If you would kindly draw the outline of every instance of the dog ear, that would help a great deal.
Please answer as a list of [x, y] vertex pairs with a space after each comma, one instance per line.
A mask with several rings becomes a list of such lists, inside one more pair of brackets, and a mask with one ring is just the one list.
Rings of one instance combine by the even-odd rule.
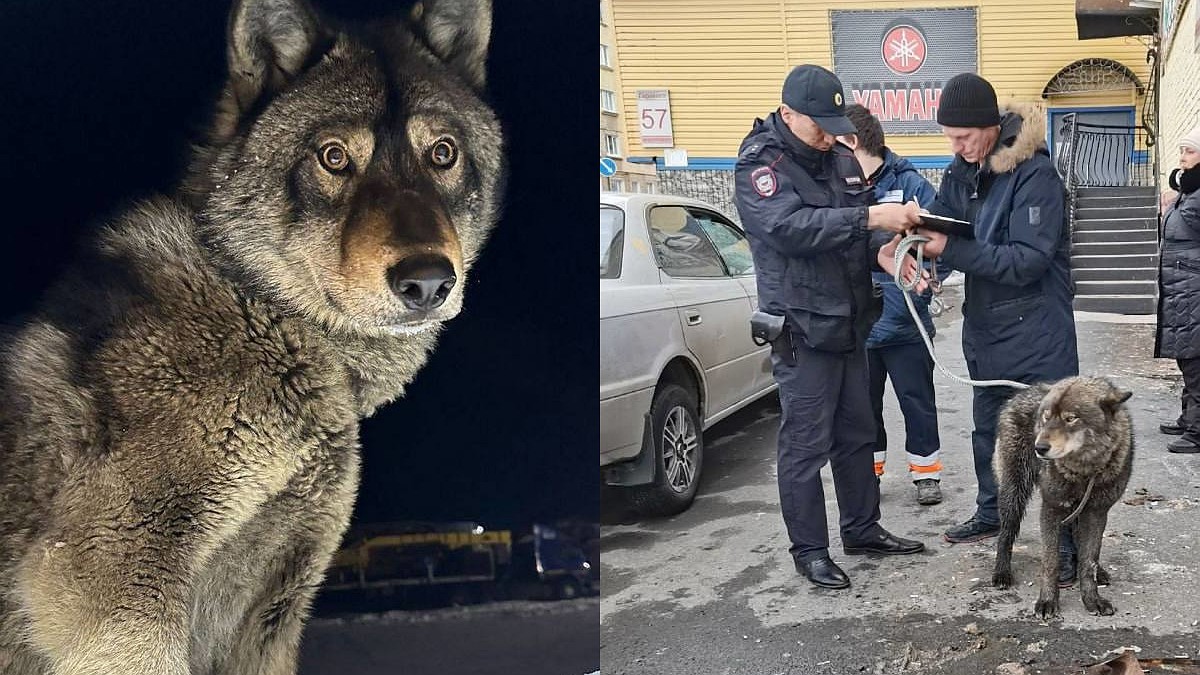
[[305, 0], [239, 0], [232, 10], [229, 21], [227, 54], [230, 77], [229, 88], [238, 113], [243, 114], [258, 103], [264, 95], [277, 92], [298, 75], [318, 41], [318, 24], [314, 13]]
[[482, 90], [486, 80], [485, 63], [490, 38], [492, 13], [490, 0], [422, 0], [413, 7], [410, 16], [414, 28], [434, 54], [461, 74], [469, 84], [477, 90]]
[[1132, 391], [1126, 391], [1113, 387], [1110, 393], [1101, 398], [1100, 402], [1101, 406], [1109, 416], [1114, 414], [1119, 406], [1129, 399], [1132, 395]]

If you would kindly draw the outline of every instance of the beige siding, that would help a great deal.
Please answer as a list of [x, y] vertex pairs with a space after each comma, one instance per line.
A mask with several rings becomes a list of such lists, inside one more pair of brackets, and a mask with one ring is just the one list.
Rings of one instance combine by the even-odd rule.
[[657, 192], [657, 175], [653, 165], [631, 163], [627, 159], [632, 152], [625, 129], [625, 123], [620, 112], [623, 96], [619, 61], [610, 0], [600, 0], [601, 23], [600, 28], [600, 44], [608, 46], [610, 66], [599, 65], [600, 89], [614, 92], [617, 99], [618, 112], [614, 114], [600, 108], [599, 157], [607, 156], [606, 134], [615, 133], [620, 137], [622, 158], [617, 160], [617, 172], [611, 179], [600, 176], [600, 190], [606, 190], [619, 182], [623, 190], [635, 192], [648, 189]]
[[1197, 53], [1193, 29], [1197, 20], [1195, 0], [1180, 8], [1175, 25], [1177, 31], [1164, 55], [1161, 85], [1161, 134], [1162, 141], [1159, 145], [1159, 155], [1164, 187], [1166, 175], [1177, 166], [1178, 156], [1177, 141], [1200, 122], [1200, 57]]
[[[732, 157], [754, 118], [766, 115], [778, 105], [780, 85], [790, 66], [807, 62], [832, 67], [829, 12], [840, 9], [902, 9], [976, 6], [979, 24], [980, 73], [994, 84], [1001, 99], [1039, 100], [1043, 86], [1061, 68], [1080, 58], [1103, 57], [1118, 60], [1148, 82], [1145, 47], [1133, 38], [1077, 41], [1073, 0], [983, 0], [977, 4], [958, 2], [913, 2], [909, 0], [790, 0], [730, 2], [726, 0], [613, 0], [615, 32], [621, 60], [622, 102], [629, 155], [649, 156], [662, 152], [640, 147], [636, 122], [636, 89], [667, 88], [670, 92], [676, 147], [687, 149], [690, 157]], [[912, 156], [945, 155], [949, 151], [940, 136], [895, 136], [888, 141], [897, 151]], [[1129, 105], [1135, 100], [1131, 91], [1056, 100], [1055, 106]]]

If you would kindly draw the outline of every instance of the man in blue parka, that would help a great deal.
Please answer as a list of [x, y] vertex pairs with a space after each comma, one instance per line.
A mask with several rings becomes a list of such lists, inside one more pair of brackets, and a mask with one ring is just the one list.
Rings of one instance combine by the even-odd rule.
[[[962, 238], [920, 229], [931, 241], [925, 247], [927, 256], [940, 256], [950, 267], [965, 272], [963, 350], [972, 379], [1006, 379], [1029, 383], [1053, 381], [1078, 374], [1078, 356], [1073, 315], [1065, 189], [1045, 146], [1045, 113], [1031, 105], [999, 111], [994, 90], [986, 80], [972, 73], [956, 75], [943, 87], [937, 119], [956, 156], [946, 170], [931, 212], [972, 222], [975, 238]], [[978, 388], [974, 388], [972, 444], [978, 485], [977, 510], [968, 521], [945, 532], [945, 539], [953, 543], [977, 541], [998, 534], [997, 488], [991, 464], [998, 410], [1015, 391], [1005, 387]], [[1074, 579], [1074, 547], [1067, 532], [1062, 541], [1060, 580]]]
[[[904, 419], [906, 457], [909, 474], [914, 484], [918, 503], [922, 505], [937, 505], [942, 499], [940, 484], [942, 470], [932, 359], [900, 289], [888, 274], [874, 271], [873, 279], [883, 290], [883, 313], [872, 329], [866, 342], [872, 406], [877, 427], [877, 438], [874, 450], [875, 475], [883, 475], [888, 440], [883, 417], [885, 383], [890, 379]], [[880, 203], [905, 203], [914, 201], [927, 209], [935, 199], [936, 190], [911, 163], [887, 148], [881, 122], [866, 107], [857, 104], [847, 106], [846, 114], [856, 128], [855, 134], [841, 139], [852, 149]], [[927, 334], [932, 337], [935, 332], [929, 309], [929, 294], [911, 293], [913, 304]]]
[[[896, 537], [880, 526], [879, 487], [872, 469], [872, 450], [875, 434], [869, 399], [864, 343], [870, 327], [880, 313], [870, 274], [875, 262], [893, 268], [886, 241], [920, 221], [917, 204], [877, 204], [851, 151], [835, 141], [835, 136], [855, 132], [844, 112], [844, 87], [834, 74], [814, 64], [794, 67], [783, 84], [780, 108], [765, 120], [758, 119], [741, 145], [735, 171], [735, 201], [754, 256], [760, 310], [784, 320], [784, 329], [773, 341], [773, 373], [779, 386], [782, 414], [778, 448], [778, 478], [781, 508], [796, 569], [812, 583], [825, 588], [848, 588], [851, 580], [829, 557], [825, 499], [820, 472], [830, 462], [839, 506], [843, 550], [848, 554], [906, 555], [925, 549], [921, 542]], [[906, 266], [906, 279], [921, 273], [911, 259]]]

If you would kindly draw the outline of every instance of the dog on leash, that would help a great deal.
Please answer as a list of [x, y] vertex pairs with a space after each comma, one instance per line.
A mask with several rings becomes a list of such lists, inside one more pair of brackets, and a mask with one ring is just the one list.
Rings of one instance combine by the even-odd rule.
[[1042, 494], [1041, 519], [1042, 559], [1039, 596], [1033, 613], [1044, 621], [1059, 614], [1058, 568], [1060, 527], [1070, 527], [1078, 550], [1078, 576], [1084, 607], [1094, 615], [1112, 615], [1115, 607], [1098, 593], [1098, 585], [1108, 585], [1108, 575], [1099, 564], [1100, 547], [1110, 508], [1120, 499], [1130, 478], [1133, 455], [1133, 430], [1130, 415], [1123, 403], [1132, 395], [1102, 378], [1071, 377], [1050, 385], [1039, 385], [1016, 394], [999, 414], [993, 465], [999, 491], [1000, 527], [993, 581], [995, 588], [1012, 587], [1012, 548], [1035, 484]]
[[424, 0], [409, 15], [350, 27], [323, 17], [303, 0], [236, 0], [228, 25], [228, 78], [212, 129], [178, 193], [146, 200], [113, 219], [31, 318], [7, 338], [0, 364], [0, 665], [3, 675], [293, 674], [302, 625], [350, 517], [359, 480], [359, 421], [401, 394], [433, 350], [441, 325], [460, 311], [466, 277], [497, 218], [503, 170], [500, 123], [482, 99], [492, 11], [488, 0]]

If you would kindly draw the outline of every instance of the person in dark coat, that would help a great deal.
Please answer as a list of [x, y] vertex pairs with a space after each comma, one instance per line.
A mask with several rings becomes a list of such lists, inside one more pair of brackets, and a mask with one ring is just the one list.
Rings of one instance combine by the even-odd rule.
[[[934, 505], [942, 501], [940, 485], [942, 467], [933, 374], [934, 364], [900, 289], [891, 277], [882, 272], [873, 272], [873, 280], [883, 289], [883, 314], [871, 330], [866, 343], [872, 407], [877, 427], [877, 438], [874, 450], [874, 468], [877, 476], [883, 475], [886, 458], [887, 440], [883, 416], [885, 384], [890, 377], [904, 420], [908, 469], [916, 490], [917, 502], [922, 505]], [[936, 190], [909, 161], [887, 148], [881, 122], [862, 105], [847, 105], [847, 116], [855, 126], [856, 134], [840, 139], [852, 149], [880, 203], [905, 203], [914, 201], [926, 208], [934, 201]], [[935, 332], [929, 309], [930, 295], [910, 293], [914, 306], [928, 335], [933, 336]]]
[[1200, 165], [1200, 126], [1181, 139], [1179, 167], [1170, 174], [1169, 185], [1179, 193], [1164, 213], [1159, 261], [1159, 299], [1155, 357], [1175, 358], [1183, 375], [1182, 411], [1176, 422], [1160, 425], [1161, 432], [1182, 436], [1168, 444], [1168, 451], [1175, 453], [1200, 453]]
[[[1035, 107], [1012, 106], [1000, 112], [993, 87], [977, 74], [957, 74], [944, 86], [937, 116], [956, 156], [945, 172], [931, 212], [973, 222], [974, 238], [964, 238], [921, 229], [917, 232], [931, 238], [924, 250], [965, 274], [963, 348], [970, 375], [976, 380], [1005, 379], [1026, 383], [1049, 382], [1078, 374], [1078, 355], [1072, 301], [1065, 189], [1045, 146], [1045, 112]], [[968, 521], [945, 532], [946, 540], [953, 543], [977, 541], [998, 534], [997, 488], [992, 468], [997, 412], [1015, 390], [1005, 387], [975, 387], [974, 391], [972, 444], [978, 488], [976, 512]], [[1063, 531], [1060, 579], [1074, 579], [1074, 547], [1069, 532]]]
[[[845, 554], [911, 555], [925, 549], [921, 542], [896, 537], [880, 526], [879, 487], [873, 472], [871, 450], [875, 434], [869, 399], [864, 341], [879, 312], [870, 272], [875, 263], [892, 270], [896, 239], [890, 236], [914, 226], [919, 218], [917, 204], [876, 204], [852, 152], [834, 139], [855, 129], [844, 115], [843, 86], [834, 74], [813, 64], [794, 67], [783, 84], [781, 106], [765, 120], [758, 119], [741, 145], [735, 171], [735, 202], [753, 253], [761, 312], [784, 318], [784, 329], [773, 342], [773, 373], [779, 386], [782, 416], [778, 448], [778, 479], [782, 511], [796, 568], [815, 585], [828, 588], [848, 588], [850, 579], [829, 557], [825, 500], [820, 472], [830, 462], [841, 515], [839, 525]], [[906, 279], [917, 280], [922, 273], [911, 259], [905, 269]]]

